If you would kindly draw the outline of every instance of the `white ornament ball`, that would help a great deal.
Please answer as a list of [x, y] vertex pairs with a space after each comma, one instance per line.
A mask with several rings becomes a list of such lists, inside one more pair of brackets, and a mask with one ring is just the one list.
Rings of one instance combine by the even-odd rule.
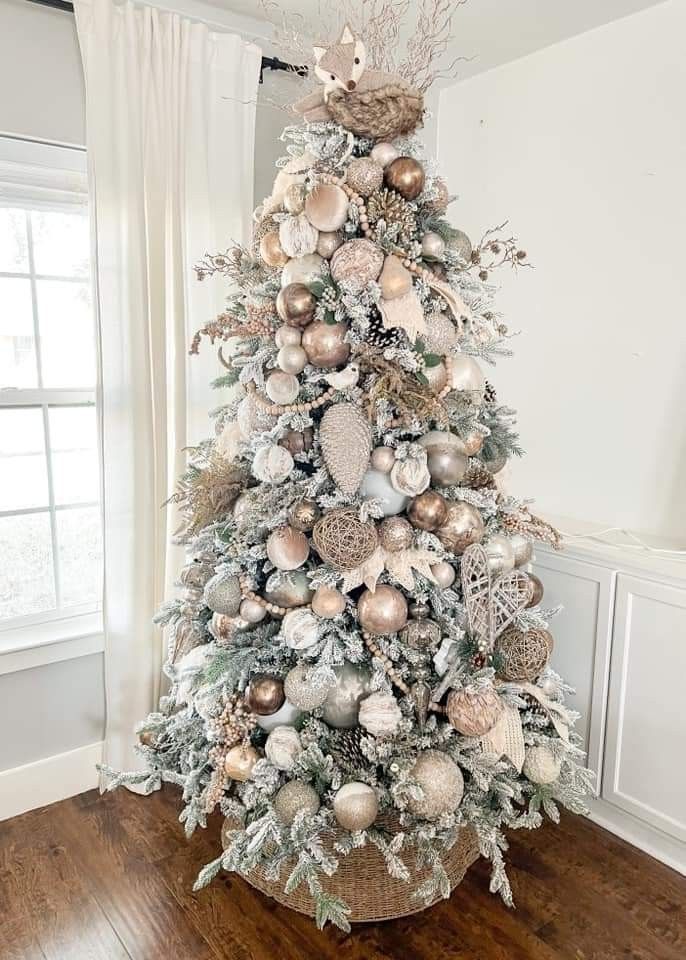
[[398, 729], [403, 714], [393, 694], [378, 692], [372, 694], [361, 701], [359, 708], [358, 721], [369, 733], [376, 737], [388, 737], [394, 735]]
[[544, 745], [527, 747], [523, 768], [523, 773], [531, 782], [541, 785], [551, 784], [557, 780], [561, 772], [562, 762], [556, 758], [550, 748]]
[[241, 601], [239, 612], [239, 616], [248, 623], [252, 624], [261, 622], [266, 616], [267, 611], [265, 607], [257, 601], [247, 598]]
[[454, 391], [467, 393], [473, 396], [474, 400], [480, 403], [483, 398], [485, 387], [485, 377], [478, 363], [473, 357], [463, 354], [457, 354], [452, 357], [451, 383]]
[[[422, 254], [428, 259], [440, 259], [445, 252], [446, 246], [445, 241], [437, 233], [431, 232], [427, 232], [422, 238], [421, 242]], [[286, 250], [282, 238], [281, 243]]]
[[384, 516], [394, 516], [404, 511], [411, 498], [393, 488], [389, 474], [371, 468], [366, 471], [361, 484], [360, 492], [363, 499], [379, 499]]
[[380, 142], [375, 145], [371, 152], [371, 158], [384, 168], [398, 158], [399, 152], [391, 143], [385, 142]]
[[282, 348], [290, 346], [299, 346], [301, 343], [302, 331], [296, 327], [285, 324], [278, 328], [275, 334], [275, 342], [278, 348]]
[[297, 377], [292, 374], [281, 371], [275, 371], [269, 375], [266, 381], [265, 388], [266, 394], [273, 403], [280, 405], [288, 405], [293, 403], [298, 396], [300, 389], [300, 385]]
[[489, 567], [492, 573], [496, 576], [511, 571], [515, 565], [515, 551], [510, 539], [502, 534], [494, 534], [483, 545], [488, 558]]
[[280, 725], [275, 727], [270, 733], [265, 744], [265, 756], [278, 770], [287, 771], [292, 769], [298, 756], [302, 751], [302, 746], [298, 732], [291, 726]]
[[302, 714], [300, 709], [292, 703], [287, 700], [284, 703], [275, 713], [267, 715], [256, 715], [257, 723], [260, 728], [268, 732], [281, 725], [293, 725], [301, 718]]
[[281, 286], [285, 287], [293, 283], [302, 283], [308, 285], [319, 279], [326, 271], [326, 261], [316, 252], [305, 256], [292, 259], [284, 266], [281, 279]]
[[307, 364], [308, 358], [306, 353], [302, 346], [293, 344], [281, 347], [277, 355], [277, 362], [281, 371], [287, 374], [295, 375], [301, 373]]
[[317, 617], [309, 609], [297, 608], [288, 612], [283, 618], [281, 631], [287, 644], [293, 650], [305, 650], [315, 645], [319, 639], [319, 625]]
[[261, 448], [255, 455], [252, 466], [253, 475], [260, 481], [268, 483], [280, 483], [287, 479], [294, 467], [294, 461], [292, 456], [285, 448], [276, 444]]
[[333, 803], [333, 810], [339, 825], [352, 832], [366, 829], [375, 822], [378, 812], [378, 801], [375, 791], [368, 785], [357, 781], [353, 781], [342, 786], [336, 793]]

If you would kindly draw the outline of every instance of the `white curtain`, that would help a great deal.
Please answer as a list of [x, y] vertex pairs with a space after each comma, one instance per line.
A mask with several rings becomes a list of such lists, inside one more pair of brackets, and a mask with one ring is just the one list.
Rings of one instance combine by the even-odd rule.
[[180, 548], [169, 545], [177, 518], [163, 506], [185, 464], [184, 448], [211, 433], [207, 410], [217, 403], [207, 384], [217, 372], [210, 360], [187, 357], [191, 333], [221, 311], [224, 291], [218, 281], [195, 282], [192, 266], [205, 252], [221, 250], [248, 235], [252, 204], [255, 103], [261, 51], [236, 36], [211, 32], [206, 25], [152, 8], [103, 0], [76, 0], [76, 17], [85, 75], [90, 189], [96, 254], [96, 288], [100, 328], [105, 564], [105, 655], [107, 714], [105, 762], [119, 769], [136, 769], [133, 726], [157, 705], [162, 679], [163, 646], [159, 630], [150, 623], [155, 610], [170, 591], [184, 559]]

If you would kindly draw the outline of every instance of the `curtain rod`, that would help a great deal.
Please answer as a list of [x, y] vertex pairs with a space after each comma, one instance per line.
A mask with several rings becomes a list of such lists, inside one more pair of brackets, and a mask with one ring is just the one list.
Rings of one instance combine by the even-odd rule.
[[[286, 62], [277, 57], [270, 57], [262, 56], [261, 63], [260, 78], [259, 82], [263, 83], [263, 71], [267, 69], [274, 71], [280, 71], [294, 73], [302, 78], [308, 76], [308, 67], [305, 65], [294, 65]], [[73, 3], [68, 0], [28, 0], [28, 2], [73, 14], [74, 10]]]

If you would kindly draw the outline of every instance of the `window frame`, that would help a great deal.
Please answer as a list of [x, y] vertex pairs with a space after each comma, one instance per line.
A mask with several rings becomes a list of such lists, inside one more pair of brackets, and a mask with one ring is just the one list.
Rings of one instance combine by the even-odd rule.
[[[60, 579], [57, 522], [58, 513], [69, 510], [99, 507], [102, 520], [102, 446], [97, 383], [86, 389], [54, 388], [42, 386], [41, 344], [37, 300], [37, 280], [88, 282], [94, 291], [93, 264], [88, 276], [69, 277], [37, 273], [35, 269], [31, 217], [27, 211], [28, 268], [26, 272], [0, 271], [0, 277], [30, 279], [32, 318], [38, 386], [29, 388], [0, 388], [0, 409], [40, 409], [42, 418], [48, 495], [47, 506], [0, 511], [0, 517], [49, 514], [55, 607], [49, 610], [0, 620], [0, 654], [97, 634], [102, 631], [102, 596], [95, 602], [63, 606]], [[0, 135], [0, 206], [63, 211], [88, 209], [88, 197], [85, 149], [51, 144]], [[49, 409], [96, 407], [97, 441], [100, 495], [98, 500], [57, 505], [55, 501]], [[94, 317], [96, 356], [98, 352], [97, 322]]]

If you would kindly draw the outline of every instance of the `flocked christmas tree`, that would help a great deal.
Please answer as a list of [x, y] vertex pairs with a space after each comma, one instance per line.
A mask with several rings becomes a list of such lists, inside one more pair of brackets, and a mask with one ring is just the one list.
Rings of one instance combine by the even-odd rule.
[[187, 834], [217, 811], [224, 815], [223, 852], [200, 873], [200, 887], [222, 870], [238, 870], [266, 891], [335, 924], [414, 911], [448, 894], [478, 852], [492, 861], [492, 890], [512, 901], [504, 864], [505, 828], [539, 827], [544, 813], [555, 820], [558, 802], [580, 811], [589, 783], [561, 679], [547, 666], [553, 644], [539, 579], [527, 571], [535, 539], [558, 545], [556, 532], [501, 488], [498, 475], [509, 457], [520, 454], [512, 410], [500, 404], [482, 366], [507, 353], [508, 331], [493, 304], [492, 270], [527, 262], [514, 240], [489, 231], [477, 246], [447, 220], [448, 189], [425, 159], [417, 136], [434, 53], [429, 20], [418, 33], [403, 69], [391, 73], [381, 20], [367, 24], [366, 47], [347, 27], [333, 47], [315, 48], [316, 89], [296, 106], [303, 122], [284, 131], [289, 153], [256, 220], [252, 245], [205, 258], [197, 269], [201, 279], [218, 274], [231, 282], [226, 312], [199, 332], [225, 347], [219, 354], [228, 371], [215, 385], [233, 398], [217, 411], [216, 437], [197, 448], [175, 495], [186, 517], [180, 536], [191, 558], [180, 574], [181, 597], [168, 602], [157, 619], [169, 627], [168, 694], [138, 730], [146, 774], [112, 774], [112, 785], [135, 780], [153, 790], [162, 780], [181, 786]]

